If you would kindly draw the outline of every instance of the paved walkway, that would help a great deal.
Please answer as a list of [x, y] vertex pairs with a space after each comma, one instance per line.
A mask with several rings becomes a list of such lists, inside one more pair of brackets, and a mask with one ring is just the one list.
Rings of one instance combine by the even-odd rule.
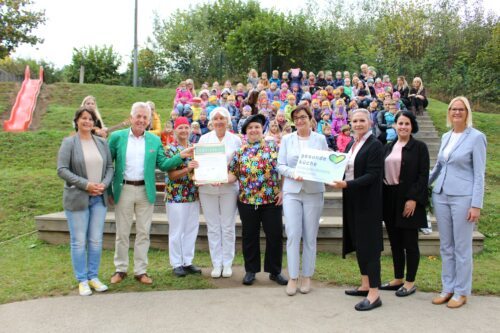
[[72, 296], [48, 298], [0, 305], [0, 332], [212, 332], [399, 332], [500, 332], [500, 297], [472, 296], [464, 307], [453, 310], [429, 303], [434, 294], [419, 292], [407, 298], [398, 298], [391, 292], [382, 292], [383, 306], [370, 312], [356, 312], [353, 307], [362, 298], [345, 296], [343, 288], [315, 284], [312, 292], [307, 295], [298, 294], [293, 297], [286, 296], [284, 288], [269, 282], [267, 274], [259, 273], [257, 283], [251, 287], [241, 286], [240, 271], [232, 279], [220, 279], [219, 285], [228, 287], [219, 289], [132, 293], [96, 294], [89, 297]]

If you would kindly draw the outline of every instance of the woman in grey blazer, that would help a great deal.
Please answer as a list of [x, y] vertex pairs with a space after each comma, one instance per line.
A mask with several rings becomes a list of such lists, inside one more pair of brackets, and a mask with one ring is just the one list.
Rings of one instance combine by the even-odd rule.
[[432, 198], [440, 236], [440, 251], [442, 259], [442, 282], [443, 288], [441, 294], [433, 299], [432, 304], [445, 304], [451, 308], [457, 308], [465, 304], [472, 288], [472, 237], [474, 226], [478, 221], [483, 203], [485, 168], [486, 164], [486, 138], [484, 134], [472, 127], [472, 111], [467, 98], [461, 96], [453, 99], [448, 106], [447, 119], [447, 125], [453, 129], [443, 135], [436, 163], [429, 177], [429, 184], [434, 183]]
[[323, 208], [324, 200], [323, 196], [325, 188], [323, 183], [304, 180], [294, 174], [300, 151], [305, 148], [328, 150], [327, 142], [324, 136], [312, 131], [311, 126], [312, 113], [307, 106], [300, 105], [290, 113], [297, 131], [284, 136], [282, 139], [278, 157], [278, 172], [284, 178], [283, 189], [283, 207], [285, 219], [285, 226], [287, 237], [287, 255], [289, 279], [286, 289], [287, 294], [291, 296], [296, 294], [300, 263], [300, 242], [303, 241], [301, 294], [310, 292], [311, 278], [314, 272], [316, 255], [316, 241], [320, 218]]
[[91, 288], [99, 292], [109, 289], [98, 278], [98, 271], [101, 257], [104, 222], [107, 210], [106, 206], [107, 198], [106, 190], [112, 181], [113, 175], [113, 168], [111, 155], [107, 141], [91, 133], [97, 119], [96, 113], [90, 108], [83, 107], [76, 111], [74, 119], [76, 134], [64, 139], [59, 151], [57, 173], [65, 182], [63, 196], [63, 205], [68, 222], [70, 232], [71, 256], [75, 275], [79, 283], [79, 295], [86, 296], [92, 294]]

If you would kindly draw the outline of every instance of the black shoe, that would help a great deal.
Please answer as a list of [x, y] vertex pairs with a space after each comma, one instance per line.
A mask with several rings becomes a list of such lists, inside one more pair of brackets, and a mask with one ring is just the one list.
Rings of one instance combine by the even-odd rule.
[[269, 279], [276, 282], [277, 284], [282, 285], [286, 285], [288, 284], [288, 280], [280, 274], [269, 274]]
[[247, 272], [244, 277], [243, 282], [244, 285], [252, 285], [255, 280], [255, 278], [256, 274], [252, 272]]
[[367, 299], [366, 298], [362, 301], [355, 305], [355, 309], [358, 311], [368, 311], [376, 308], [381, 306], [382, 304], [380, 297], [378, 297], [373, 303], [369, 303], [371, 302]]
[[202, 272], [202, 270], [198, 267], [194, 265], [190, 265], [188, 266], [184, 266], [182, 267], [184, 271], [188, 274], [201, 274]]
[[185, 270], [184, 270], [182, 266], [177, 266], [179, 267], [175, 267], [173, 270], [174, 275], [176, 275], [178, 277], [185, 277], [187, 274]]
[[367, 290], [360, 290], [357, 288], [349, 290], [345, 290], [345, 294], [351, 296], [362, 296], [366, 297], [367, 296], [369, 291]]
[[399, 288], [395, 293], [396, 296], [401, 297], [405, 297], [410, 295], [414, 293], [415, 293], [416, 289], [417, 289], [415, 285], [412, 288], [408, 289], [407, 289], [404, 287]]
[[390, 285], [390, 282], [389, 282], [382, 285], [377, 289], [381, 290], [384, 290], [395, 291], [401, 288], [404, 284], [405, 283], [403, 283], [396, 285]]

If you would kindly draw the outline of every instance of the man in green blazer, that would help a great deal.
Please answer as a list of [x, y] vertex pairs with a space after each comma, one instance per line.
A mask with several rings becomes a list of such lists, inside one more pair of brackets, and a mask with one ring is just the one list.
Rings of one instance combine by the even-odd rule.
[[189, 148], [169, 159], [165, 156], [163, 147], [159, 138], [145, 130], [151, 119], [151, 111], [149, 106], [142, 102], [135, 102], [132, 107], [130, 115], [131, 128], [113, 132], [109, 139], [109, 146], [115, 166], [113, 185], [109, 190], [109, 197], [115, 204], [116, 236], [114, 262], [116, 270], [111, 279], [111, 283], [119, 283], [126, 277], [129, 263], [128, 253], [130, 232], [134, 217], [136, 217], [135, 225], [136, 233], [134, 249], [134, 277], [143, 284], [151, 284], [152, 280], [146, 273], [148, 261], [148, 253], [150, 242], [149, 235], [156, 196], [155, 169], [158, 168], [164, 171], [172, 169], [181, 164], [183, 159], [191, 156], [194, 148]]

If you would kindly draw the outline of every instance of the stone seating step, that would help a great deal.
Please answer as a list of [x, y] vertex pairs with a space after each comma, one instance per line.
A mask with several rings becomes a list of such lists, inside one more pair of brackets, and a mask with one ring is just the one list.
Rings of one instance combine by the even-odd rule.
[[[56, 213], [48, 214], [34, 217], [36, 224], [39, 238], [52, 244], [69, 244], [69, 233], [66, 218], [63, 211]], [[342, 246], [342, 221], [341, 217], [326, 216], [321, 218], [318, 236], [318, 251], [330, 252], [340, 254]], [[153, 216], [153, 220], [151, 228], [151, 247], [155, 248], [168, 249], [168, 223], [166, 214], [156, 213]], [[429, 235], [419, 234], [421, 255], [439, 255], [439, 233], [435, 231]], [[108, 212], [105, 220], [103, 247], [109, 249], [113, 249], [116, 229], [114, 212]], [[197, 249], [202, 250], [208, 250], [206, 222], [204, 216], [200, 215], [200, 224], [197, 242]], [[482, 250], [484, 242], [484, 236], [478, 232], [474, 232], [473, 241], [474, 254]], [[236, 223], [237, 249], [241, 248], [241, 223], [238, 217]], [[384, 232], [385, 253], [390, 254], [390, 248], [385, 230]], [[135, 228], [133, 224], [131, 232], [131, 241], [130, 246], [133, 247], [134, 242]], [[261, 232], [261, 243], [264, 244], [265, 240], [263, 232]], [[286, 239], [286, 234], [283, 230], [283, 235]]]

